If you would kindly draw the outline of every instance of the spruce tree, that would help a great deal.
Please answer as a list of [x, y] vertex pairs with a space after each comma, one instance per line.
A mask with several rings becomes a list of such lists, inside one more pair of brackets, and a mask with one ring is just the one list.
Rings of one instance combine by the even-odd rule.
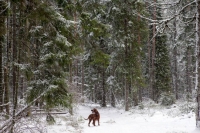
[[[86, 76], [85, 82], [95, 88], [96, 88], [97, 85], [99, 89], [94, 92], [94, 88], [88, 89], [87, 93], [91, 94], [92, 95], [94, 94], [100, 102], [101, 106], [105, 107], [106, 105], [106, 91], [107, 93], [106, 85], [105, 80], [106, 82], [106, 69], [108, 65], [109, 60], [109, 56], [106, 49], [107, 44], [106, 41], [108, 37], [108, 27], [105, 22], [104, 18], [105, 14], [104, 9], [104, 4], [99, 1], [89, 1], [91, 2], [85, 1], [80, 1], [77, 3], [77, 7], [80, 14], [81, 23], [82, 31], [81, 39], [84, 44], [85, 54], [89, 55], [87, 60], [85, 60]], [[90, 69], [94, 70], [93, 72], [93, 76], [87, 76], [87, 74], [91, 74], [91, 72], [86, 70], [92, 70]], [[94, 75], [96, 79], [100, 82], [97, 82], [93, 81], [94, 77], [93, 77]]]
[[[49, 5], [48, 1], [38, 5], [36, 9], [32, 11], [30, 17], [35, 17], [37, 22], [35, 26], [33, 26], [29, 33], [30, 33], [30, 36], [34, 36], [35, 38], [34, 42], [36, 43], [34, 49], [37, 55], [37, 59], [33, 63], [34, 67], [30, 66], [28, 73], [32, 73], [30, 80], [30, 86], [28, 92], [28, 102], [30, 102], [42, 94], [43, 94], [39, 100], [41, 103], [45, 103], [45, 108], [48, 112], [52, 108], [57, 106], [61, 106], [71, 108], [72, 104], [72, 96], [69, 92], [67, 85], [66, 79], [68, 72], [68, 67], [71, 61], [71, 56], [75, 53], [76, 49], [75, 41], [71, 30], [74, 25], [71, 20], [66, 19], [59, 10], [55, 10], [58, 3], [55, 2], [54, 5]], [[59, 8], [63, 8], [62, 6]]]
[[[167, 36], [163, 34], [158, 34], [156, 38], [155, 61], [155, 86], [154, 90], [155, 98], [155, 102], [156, 100], [157, 102], [161, 95], [161, 93], [165, 93], [170, 94], [172, 93], [171, 84], [171, 74], [170, 67], [169, 54], [166, 42]], [[172, 101], [171, 105], [173, 103]]]
[[[128, 0], [122, 1], [114, 0], [108, 2], [108, 16], [109, 24], [110, 24], [112, 28], [111, 32], [112, 32], [111, 44], [114, 49], [112, 52], [114, 56], [113, 59], [116, 59], [120, 61], [114, 62], [118, 64], [112, 64], [113, 67], [116, 66], [116, 71], [117, 69], [119, 73], [123, 75], [124, 82], [122, 88], [124, 88], [125, 106], [125, 111], [129, 110], [128, 106], [129, 108], [130, 100], [129, 102], [130, 97], [133, 97], [136, 106], [137, 104], [137, 100], [138, 96], [137, 94], [138, 90], [143, 84], [141, 61], [143, 45], [145, 42], [146, 35], [147, 31], [147, 29], [145, 21], [138, 19], [138, 17], [134, 15], [134, 11], [140, 12], [141, 14], [145, 14], [144, 6], [142, 2]], [[142, 41], [137, 40], [140, 38], [144, 38], [143, 39]], [[132, 94], [133, 96], [129, 95]]]

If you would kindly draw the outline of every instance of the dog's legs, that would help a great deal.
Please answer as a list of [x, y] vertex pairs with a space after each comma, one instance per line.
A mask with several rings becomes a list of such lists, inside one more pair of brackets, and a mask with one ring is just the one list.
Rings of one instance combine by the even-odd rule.
[[91, 119], [89, 119], [88, 127], [89, 126], [90, 126]]
[[95, 127], [95, 120], [93, 120], [93, 124]]

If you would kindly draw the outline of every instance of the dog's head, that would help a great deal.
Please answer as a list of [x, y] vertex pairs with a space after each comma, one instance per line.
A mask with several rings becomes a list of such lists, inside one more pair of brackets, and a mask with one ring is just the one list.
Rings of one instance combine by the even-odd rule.
[[96, 110], [95, 108], [91, 110], [93, 114], [94, 113], [98, 113], [97, 108]]
[[94, 109], [91, 110], [93, 114], [94, 112], [95, 114]]

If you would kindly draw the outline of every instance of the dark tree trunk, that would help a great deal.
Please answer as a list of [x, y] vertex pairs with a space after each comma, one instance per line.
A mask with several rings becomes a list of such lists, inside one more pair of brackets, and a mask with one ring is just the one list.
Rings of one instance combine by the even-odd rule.
[[175, 45], [174, 50], [174, 77], [175, 91], [175, 96], [177, 100], [178, 98], [178, 81], [177, 68], [177, 58], [176, 60], [177, 54], [177, 48]]
[[[111, 105], [112, 107], [116, 107], [115, 98], [115, 93], [114, 88], [111, 88], [110, 92], [111, 90]], [[115, 74], [116, 67], [114, 67], [112, 71], [112, 75], [115, 77], [116, 77]]]
[[188, 99], [189, 97], [192, 93], [191, 77], [192, 76], [191, 73], [191, 62], [192, 64], [191, 56], [191, 52], [190, 47], [188, 47], [186, 53], [186, 59], [187, 63], [186, 68], [186, 88]]
[[[199, 51], [197, 57], [198, 55], [198, 79], [197, 94], [197, 99], [196, 97], [197, 101], [197, 105], [196, 120], [196, 124], [197, 128], [200, 128], [200, 66], [199, 68], [200, 64], [200, 53]], [[200, 48], [200, 1], [198, 0], [196, 4], [197, 4], [198, 11], [197, 15], [198, 14], [197, 18], [198, 20], [196, 21], [198, 29], [196, 30], [198, 30], [197, 41], [198, 48]]]
[[111, 105], [112, 107], [116, 107], [115, 102], [115, 98], [114, 91], [115, 90], [111, 89]]
[[[13, 17], [12, 15], [13, 19], [12, 18], [13, 26], [13, 35], [12, 33], [13, 41], [13, 52], [12, 50], [13, 58], [13, 67], [12, 65], [13, 69], [12, 68], [13, 73], [12, 71], [13, 77], [13, 108], [12, 117], [13, 115], [12, 122], [12, 126], [16, 125], [15, 124], [15, 117], [17, 106], [17, 98], [18, 94], [17, 85], [17, 69], [15, 65], [16, 62], [17, 64], [17, 37], [16, 39], [17, 35], [17, 31], [16, 27], [17, 29], [16, 24], [17, 24], [16, 15], [16, 3], [13, 2], [12, 5]], [[13, 126], [11, 132], [13, 133]]]
[[4, 111], [3, 110], [3, 94], [4, 90], [3, 85], [3, 49], [4, 37], [6, 33], [6, 27], [5, 23], [6, 17], [6, 2], [2, 1], [0, 1], [0, 112]]
[[85, 78], [84, 73], [84, 62], [85, 61], [81, 60], [81, 83], [82, 81], [81, 86], [81, 95], [83, 96], [84, 87], [85, 81], [85, 80], [84, 76]]
[[[128, 82], [127, 75], [125, 72], [125, 111], [128, 111], [129, 109], [129, 95]], [[128, 58], [128, 47], [127, 40], [126, 38], [124, 43], [125, 47], [125, 69], [127, 69], [128, 71], [127, 67], [128, 69], [128, 66], [126, 66], [126, 62]], [[127, 33], [127, 20], [125, 17], [124, 24], [124, 29], [126, 35]]]
[[6, 114], [9, 119], [10, 112], [9, 109], [10, 111], [9, 106], [9, 94], [8, 81], [8, 73], [7, 68], [4, 68], [4, 81], [5, 85], [4, 83], [5, 93], [5, 99], [4, 99], [6, 106], [5, 105], [6, 109]]
[[[155, 39], [156, 33], [156, 26], [157, 25], [153, 24], [153, 33], [152, 48], [152, 61], [151, 59], [152, 63], [151, 71], [152, 69], [151, 74], [152, 88], [152, 95], [151, 95], [153, 100], [156, 101], [156, 97], [154, 96], [156, 95], [155, 92], [156, 94], [155, 89], [155, 61], [154, 63], [155, 59], [155, 51], [156, 47], [155, 49], [156, 45], [156, 37]], [[153, 19], [156, 20], [156, 6], [154, 6], [153, 13]], [[155, 4], [157, 0], [154, 0]]]
[[[3, 94], [4, 90], [3, 85], [3, 77], [2, 64], [3, 60], [2, 62], [3, 56], [2, 58], [3, 54], [2, 52], [3, 42], [3, 35], [1, 36], [0, 34], [0, 112], [4, 111], [3, 110]], [[0, 20], [0, 24], [1, 22], [3, 20]], [[0, 5], [1, 7], [1, 3]]]
[[102, 74], [102, 107], [106, 107], [106, 94], [105, 81], [105, 71], [103, 67], [102, 71], [103, 69]]
[[24, 81], [24, 78], [22, 76], [20, 79], [20, 99], [23, 99], [24, 97], [24, 83], [23, 85]]

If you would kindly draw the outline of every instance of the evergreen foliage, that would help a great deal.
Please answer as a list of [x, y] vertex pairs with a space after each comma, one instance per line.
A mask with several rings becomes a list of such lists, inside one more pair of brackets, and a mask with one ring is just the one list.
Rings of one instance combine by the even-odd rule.
[[[143, 2], [127, 0], [125, 2], [123, 1], [116, 1], [114, 0], [107, 3], [108, 7], [108, 12], [107, 19], [108, 19], [112, 29], [111, 30], [111, 44], [112, 46], [111, 55], [113, 55], [110, 62], [110, 66], [109, 69], [114, 69], [115, 74], [122, 74], [127, 81], [124, 81], [125, 82], [126, 90], [131, 90], [131, 93], [128, 93], [129, 96], [133, 98], [136, 104], [135, 105], [137, 104], [137, 96], [132, 96], [129, 94], [137, 93], [140, 87], [144, 86], [144, 80], [142, 76], [142, 67], [141, 61], [143, 54], [143, 47], [145, 42], [146, 44], [147, 30], [147, 23], [139, 18], [139, 17], [133, 15], [135, 11], [140, 12], [141, 14], [145, 13]], [[124, 84], [122, 78], [119, 76], [120, 77], [116, 77], [122, 81], [119, 82], [122, 82], [121, 87], [124, 88]]]
[[159, 100], [160, 100], [161, 105], [168, 106], [169, 106], [175, 103], [175, 98], [173, 94], [169, 92], [163, 92], [161, 95]]
[[168, 51], [166, 43], [166, 35], [161, 35], [163, 34], [156, 36], [156, 48], [155, 65], [155, 83], [156, 99], [158, 100], [159, 97], [161, 93], [166, 92], [170, 92], [172, 91], [171, 86], [170, 69], [170, 65]]
[[[30, 81], [30, 88], [28, 92], [28, 98], [27, 96], [29, 102], [33, 100], [37, 97], [44, 92], [47, 92], [41, 97], [41, 101], [43, 101], [46, 109], [48, 110], [56, 106], [61, 106], [70, 108], [72, 103], [71, 102], [72, 97], [69, 93], [67, 87], [66, 79], [68, 67], [71, 61], [71, 56], [75, 53], [76, 49], [75, 40], [72, 33], [71, 34], [70, 28], [74, 26], [71, 20], [67, 20], [58, 10], [55, 10], [55, 6], [48, 6], [48, 3], [44, 3], [39, 5], [35, 11], [30, 14], [42, 22], [38, 24], [35, 28], [31, 30], [31, 34], [39, 38], [38, 47], [40, 49], [37, 49], [38, 53], [37, 67], [33, 71], [35, 80]], [[72, 46], [71, 42], [75, 43]], [[73, 39], [67, 39], [71, 37]]]
[[[87, 70], [94, 70], [92, 77], [90, 74], [88, 77], [86, 76], [86, 82], [89, 86], [90, 87], [94, 86], [94, 88], [89, 88], [89, 91], [86, 92], [90, 94], [95, 93], [99, 95], [100, 96], [94, 96], [98, 99], [95, 100], [99, 100], [102, 105], [102, 106], [106, 106], [106, 101], [105, 97], [106, 89], [105, 81], [106, 77], [105, 71], [108, 66], [109, 62], [109, 55], [107, 49], [106, 50], [108, 43], [107, 41], [109, 36], [108, 30], [109, 32], [109, 26], [106, 24], [104, 16], [105, 16], [104, 4], [99, 1], [89, 1], [91, 2], [85, 1], [79, 1], [77, 4], [78, 11], [80, 11], [80, 18], [82, 30], [81, 38], [84, 45], [85, 52], [89, 54], [86, 55], [89, 55], [87, 59], [84, 64], [86, 65], [86, 74], [87, 76], [87, 73], [92, 73], [88, 71]], [[102, 90], [99, 89], [94, 91], [93, 89], [97, 87], [98, 85], [98, 88], [102, 88]], [[98, 79], [98, 82], [96, 82], [92, 79]]]
[[[198, 64], [197, 59], [198, 48], [197, 44], [199, 37], [197, 32], [198, 28], [196, 15], [197, 7], [196, 3], [184, 0], [172, 4], [158, 1], [154, 0], [150, 1], [132, 0], [61, 0], [0, 0], [0, 65], [0, 112], [3, 113], [5, 108], [8, 116], [11, 115], [8, 111], [12, 111], [12, 122], [13, 128], [16, 121], [16, 115], [21, 106], [17, 106], [18, 100], [23, 101], [27, 100], [28, 103], [38, 103], [48, 111], [47, 121], [54, 122], [53, 118], [49, 113], [52, 108], [60, 106], [68, 108], [71, 114], [73, 107], [73, 99], [85, 96], [104, 107], [110, 104], [115, 108], [116, 103], [122, 103], [127, 111], [129, 107], [138, 105], [142, 110], [144, 106], [137, 103], [142, 103], [142, 97], [148, 97], [166, 106], [173, 104], [175, 102], [174, 95], [178, 99], [186, 96], [190, 98], [197, 87], [197, 80], [194, 80], [197, 75]], [[150, 78], [145, 83], [146, 77]], [[8, 109], [11, 104], [12, 109]], [[146, 19], [152, 17], [154, 19]]]

